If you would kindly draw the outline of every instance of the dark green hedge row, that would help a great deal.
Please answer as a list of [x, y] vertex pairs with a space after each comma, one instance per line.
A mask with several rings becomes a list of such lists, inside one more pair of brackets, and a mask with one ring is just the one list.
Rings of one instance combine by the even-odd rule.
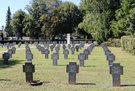
[[135, 55], [135, 38], [132, 38], [128, 36], [123, 36], [121, 39], [121, 46], [123, 49], [124, 50]]

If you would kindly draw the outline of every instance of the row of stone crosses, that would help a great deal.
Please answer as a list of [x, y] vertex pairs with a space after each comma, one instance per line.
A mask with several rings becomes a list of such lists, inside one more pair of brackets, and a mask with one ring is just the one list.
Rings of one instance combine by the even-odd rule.
[[3, 60], [3, 64], [8, 65], [9, 59], [12, 58], [12, 54], [15, 54], [16, 50], [16, 48], [12, 46], [15, 46], [16, 45], [15, 41], [14, 43], [6, 43], [3, 45], [4, 44], [0, 44], [1, 47], [7, 47], [8, 50], [4, 52], [2, 56]]
[[120, 75], [123, 75], [123, 66], [120, 65], [120, 63], [113, 62], [115, 61], [115, 56], [106, 45], [106, 43], [105, 45], [103, 42], [102, 47], [105, 53], [109, 68], [110, 74], [112, 74], [112, 82], [113, 86], [120, 86], [121, 80], [120, 79]]
[[[48, 59], [49, 52], [50, 54], [49, 50], [49, 46], [52, 52], [55, 48], [55, 52], [51, 55], [51, 58], [53, 62], [52, 62], [54, 66], [57, 66], [57, 61], [59, 58], [59, 54], [60, 46], [62, 45], [58, 44], [57, 45], [55, 44], [48, 46], [50, 45], [44, 45], [44, 47], [38, 44], [39, 43], [34, 43], [36, 47], [41, 53], [42, 54], [44, 54], [46, 59], [47, 57]], [[32, 59], [34, 57], [30, 56], [27, 57], [27, 55], [31, 55], [31, 52], [27, 52], [28, 51], [30, 51], [30, 47], [27, 45], [26, 44], [26, 61], [24, 65], [23, 66], [23, 72], [27, 73], [26, 74], [26, 82], [30, 82], [29, 83], [33, 81], [33, 72], [35, 72], [35, 65], [32, 64]], [[79, 70], [79, 66], [77, 66], [76, 62], [69, 62], [69, 65], [66, 66], [66, 72], [70, 73], [69, 74], [69, 84], [75, 84], [76, 82], [76, 74]], [[69, 49], [70, 49], [72, 54], [74, 54], [75, 48], [77, 53], [78, 51], [79, 53], [79, 48], [80, 50], [83, 46], [84, 48], [84, 43], [79, 44], [81, 45], [76, 45], [76, 47], [73, 43], [73, 45], [68, 44], [70, 45], [68, 45], [66, 46], [64, 43], [62, 47], [63, 49], [64, 58], [67, 59], [68, 57], [69, 52], [68, 50]], [[91, 46], [87, 46], [89, 47], [82, 52], [84, 53], [80, 53], [78, 56], [78, 58], [80, 65], [80, 66], [84, 66], [84, 60], [87, 60], [88, 59], [88, 55], [91, 54], [92, 51], [95, 46], [94, 44], [89, 45]], [[68, 48], [67, 50], [67, 46], [68, 46]], [[28, 59], [30, 59], [31, 57], [31, 60]], [[68, 52], [65, 52], [66, 51]]]
[[[105, 53], [109, 68], [110, 72], [111, 75], [112, 73], [112, 78], [113, 86], [120, 86], [120, 75], [123, 74], [123, 67], [119, 64], [121, 63], [116, 63], [114, 62], [115, 58], [115, 56], [109, 49], [105, 44], [102, 44], [102, 47]], [[45, 55], [45, 58], [48, 58], [49, 52], [50, 54], [49, 47], [52, 52], [55, 48], [55, 51], [51, 56], [52, 61], [54, 66], [58, 66], [57, 65], [59, 57], [60, 44], [54, 43], [51, 44], [53, 45], [49, 45], [49, 43], [45, 43], [41, 42], [41, 43], [36, 42], [34, 43], [36, 47], [41, 53]], [[26, 54], [26, 61], [24, 66], [23, 64], [23, 72], [25, 72], [26, 76], [26, 82], [32, 82], [33, 80], [33, 72], [35, 72], [35, 65], [32, 64], [33, 54], [31, 52], [29, 45], [29, 43], [25, 42]], [[69, 62], [69, 63], [66, 67], [66, 72], [70, 73], [69, 74], [69, 76], [68, 80], [69, 84], [75, 84], [76, 82], [76, 73], [80, 72], [79, 71], [79, 66], [75, 63], [77, 62]], [[8, 43], [4, 44], [0, 44], [1, 47], [7, 47], [8, 51], [3, 53], [3, 64], [8, 64], [9, 57], [10, 58], [12, 58], [12, 54], [15, 54], [16, 48], [14, 47], [12, 47], [16, 45], [16, 43]], [[75, 44], [68, 44], [67, 47], [64, 43], [62, 47], [63, 49], [64, 58], [67, 59], [68, 59], [69, 50], [71, 50], [71, 52], [73, 55], [76, 49], [76, 52], [80, 51], [78, 50], [84, 47], [85, 43], [83, 42], [79, 43], [81, 44], [75, 46]], [[88, 48], [83, 51], [83, 53], [80, 53], [78, 56], [78, 58], [80, 66], [84, 67], [84, 60], [86, 60], [88, 59], [88, 55], [90, 55], [92, 51], [95, 46], [93, 43], [89, 45]], [[20, 47], [22, 43], [20, 43], [22, 42], [18, 43], [18, 47]], [[38, 44], [44, 44], [44, 47], [43, 47], [40, 45]], [[32, 44], [31, 42], [30, 44]]]

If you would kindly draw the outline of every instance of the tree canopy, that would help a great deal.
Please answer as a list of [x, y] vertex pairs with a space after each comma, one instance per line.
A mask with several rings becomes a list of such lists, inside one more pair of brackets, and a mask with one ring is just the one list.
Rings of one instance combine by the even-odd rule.
[[130, 35], [135, 36], [135, 1], [133, 0], [81, 0], [80, 6], [79, 7], [74, 4], [75, 3], [69, 2], [63, 2], [59, 0], [32, 0], [29, 5], [26, 6], [27, 13], [21, 10], [19, 10], [15, 13], [11, 19], [10, 18], [11, 14], [9, 9], [8, 8], [7, 16], [7, 20], [6, 27], [7, 31], [8, 31], [10, 24], [10, 19], [12, 22], [12, 23], [11, 27], [13, 31], [14, 35], [21, 36], [31, 36], [29, 37], [38, 39], [40, 37], [44, 37], [44, 38], [48, 37], [51, 38], [58, 35], [62, 35], [68, 33], [76, 34], [81, 35], [87, 35], [91, 37], [97, 41], [98, 43], [102, 43], [110, 38], [121, 38], [121, 36], [126, 35]]

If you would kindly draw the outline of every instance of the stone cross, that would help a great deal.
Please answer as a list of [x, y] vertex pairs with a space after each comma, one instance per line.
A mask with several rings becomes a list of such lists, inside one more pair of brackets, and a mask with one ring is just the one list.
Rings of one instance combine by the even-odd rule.
[[32, 63], [32, 62], [26, 61], [24, 66], [23, 64], [23, 72], [25, 72], [26, 76], [26, 82], [32, 82], [33, 80], [33, 72], [35, 72], [35, 67]]
[[87, 61], [89, 53], [89, 52], [86, 48], [84, 51], [85, 58]]
[[27, 61], [32, 61], [33, 57], [33, 54], [31, 53], [27, 53], [26, 56]]
[[68, 83], [71, 84], [76, 84], [76, 73], [79, 73], [79, 66], [75, 63], [77, 62], [69, 62], [69, 63], [66, 67], [66, 72], [67, 72], [69, 76], [68, 79]]
[[48, 58], [49, 52], [49, 50], [47, 49], [44, 50], [45, 58]]
[[10, 56], [11, 59], [12, 57], [13, 52], [12, 49], [9, 49], [8, 52]]
[[120, 79], [120, 75], [123, 75], [123, 66], [120, 65], [120, 63], [113, 63], [111, 67], [110, 65], [110, 74], [112, 74], [112, 79], [113, 79], [112, 83], [113, 81], [113, 86], [120, 86], [120, 81], [121, 83]]
[[68, 49], [65, 49], [64, 52], [64, 59], [68, 59], [68, 55], [69, 53]]
[[74, 54], [75, 48], [73, 47], [71, 47], [71, 51], [73, 55]]
[[85, 57], [84, 53], [80, 53], [78, 56], [78, 59], [81, 67], [82, 66], [83, 68], [84, 64]]
[[3, 64], [8, 65], [8, 61], [10, 57], [10, 56], [8, 52], [4, 52], [3, 57]]
[[111, 53], [107, 55], [108, 64], [111, 65], [113, 63], [115, 59], [115, 55]]
[[59, 58], [59, 57], [58, 53], [53, 53], [51, 59], [52, 57], [53, 63], [54, 64], [52, 65], [57, 66], [57, 61]]
[[71, 44], [68, 44], [68, 49], [72, 48], [71, 47]]

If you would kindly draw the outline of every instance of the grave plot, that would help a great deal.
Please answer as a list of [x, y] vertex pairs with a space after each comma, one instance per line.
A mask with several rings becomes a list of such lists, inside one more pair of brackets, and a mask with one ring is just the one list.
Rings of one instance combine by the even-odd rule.
[[[108, 91], [114, 91], [114, 89], [117, 91], [122, 90], [120, 91], [124, 91], [125, 87], [127, 91], [133, 90], [134, 91], [135, 87], [133, 86], [134, 80], [133, 76], [134, 70], [129, 69], [134, 67], [134, 61], [135, 57], [131, 55], [126, 55], [123, 60], [122, 57], [118, 56], [120, 60], [117, 61], [121, 63], [116, 69], [114, 64], [110, 68], [111, 74], [109, 74], [108, 65], [106, 64], [105, 57], [104, 53], [101, 47], [94, 47], [94, 51], [89, 47], [90, 45], [86, 47], [87, 46], [84, 46], [85, 47], [78, 51], [80, 52], [75, 52], [73, 56], [70, 52], [69, 57], [70, 58], [60, 61], [59, 62], [57, 66], [52, 66], [52, 59], [49, 57], [47, 60], [36, 48], [29, 49], [31, 50], [30, 52], [28, 47], [27, 49], [28, 51], [26, 52], [26, 50], [21, 50], [24, 54], [18, 54], [20, 50], [17, 51], [18, 52], [13, 55], [16, 55], [17, 59], [21, 59], [26, 60], [25, 56], [27, 55], [25, 53], [29, 53], [28, 54], [32, 51], [33, 57], [31, 66], [32, 66], [34, 63], [35, 67], [30, 67], [26, 68], [25, 67], [26, 66], [24, 62], [22, 62], [12, 67], [6, 68], [0, 68], [1, 69], [2, 69], [0, 73], [0, 83], [3, 87], [0, 86], [0, 89], [3, 91], [9, 90], [12, 91], [37, 91], [38, 88], [42, 91], [46, 89], [49, 91], [50, 90], [63, 91], [71, 91], [75, 90], [80, 91]], [[89, 50], [89, 57], [87, 62], [86, 60], [84, 67], [79, 67], [79, 71], [75, 71], [75, 67], [71, 67], [71, 69], [69, 69], [69, 62], [76, 62], [76, 65], [79, 64], [78, 58], [78, 54], [82, 53], [85, 49]], [[25, 76], [23, 75], [27, 73], [25, 72], [31, 72], [30, 74], [34, 74], [33, 80], [34, 79], [39, 79], [44, 82], [42, 86], [32, 87], [31, 87], [25, 82], [27, 81]], [[63, 54], [62, 45], [61, 45], [59, 53], [59, 60], [64, 59]], [[125, 53], [120, 50], [114, 48], [115, 54], [118, 50], [119, 55], [123, 55]], [[28, 74], [28, 80], [31, 81], [33, 75], [29, 76], [29, 73]], [[51, 53], [51, 50], [49, 55], [54, 53], [55, 51], [55, 47]], [[22, 72], [22, 64], [24, 68], [24, 73]], [[123, 71], [123, 65], [124, 67], [124, 74], [122, 77]], [[123, 87], [126, 85], [132, 85], [130, 86]], [[32, 45], [30, 44], [29, 44], [29, 48]], [[66, 68], [66, 64], [68, 65], [67, 69]], [[6, 81], [1, 80], [1, 79], [5, 79]], [[22, 48], [24, 47], [22, 43]], [[69, 50], [67, 44], [67, 49]], [[45, 50], [45, 46], [40, 46], [44, 47]], [[91, 53], [90, 49], [91, 50], [93, 51]], [[120, 79], [121, 80], [117, 80], [115, 79]], [[73, 74], [77, 74], [76, 76]], [[11, 75], [7, 74], [10, 73]], [[58, 45], [54, 46], [57, 47], [57, 46]], [[67, 70], [67, 74], [66, 71], [66, 69]], [[79, 72], [79, 74], [76, 73]], [[128, 59], [129, 61], [126, 60]], [[32, 61], [27, 61], [30, 62]], [[35, 73], [33, 72], [36, 71]], [[6, 80], [11, 80], [9, 81]], [[10, 83], [12, 82], [13, 84]], [[116, 86], [117, 88], [114, 87]], [[10, 87], [15, 87], [13, 88]]]
[[102, 44], [102, 47], [104, 51], [106, 56], [106, 60], [108, 61], [108, 65], [112, 65], [112, 64], [115, 60], [115, 56], [105, 44]]
[[[17, 48], [13, 47], [12, 48], [7, 50], [7, 52], [4, 52], [2, 56], [3, 62], [3, 64], [8, 65], [10, 57], [11, 58], [12, 58], [12, 54], [15, 54], [16, 50], [16, 49]], [[14, 45], [12, 45], [8, 47], [10, 47]]]

